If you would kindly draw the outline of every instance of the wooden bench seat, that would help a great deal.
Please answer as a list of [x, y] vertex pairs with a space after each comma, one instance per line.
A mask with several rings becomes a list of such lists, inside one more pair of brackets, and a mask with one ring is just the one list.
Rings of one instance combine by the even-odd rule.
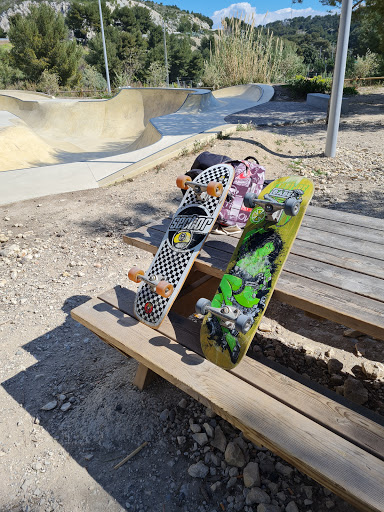
[[[317, 207], [309, 207], [274, 292], [276, 299], [311, 313], [363, 332], [384, 341], [384, 224], [381, 220]], [[221, 278], [237, 244], [238, 236], [214, 235], [210, 234], [194, 266], [195, 269], [217, 278]], [[160, 222], [151, 224], [123, 237], [126, 243], [155, 254], [169, 223], [169, 218]]]
[[248, 439], [269, 449], [362, 511], [384, 511], [384, 429], [382, 419], [348, 403], [328, 390], [324, 392], [286, 375], [263, 362], [246, 357], [235, 370], [227, 372], [205, 360], [201, 354], [199, 342], [199, 324], [171, 313], [157, 332], [138, 322], [132, 315], [133, 292], [117, 287], [76, 308], [71, 313], [73, 318], [88, 328], [107, 343], [140, 363], [137, 380], [145, 379], [148, 368], [212, 409], [219, 415], [241, 430]]

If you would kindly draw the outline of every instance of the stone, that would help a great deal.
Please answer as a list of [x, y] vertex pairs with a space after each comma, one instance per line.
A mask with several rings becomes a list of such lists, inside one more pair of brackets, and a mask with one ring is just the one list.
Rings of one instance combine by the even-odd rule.
[[327, 364], [328, 372], [331, 374], [335, 374], [339, 373], [342, 370], [343, 366], [343, 362], [342, 364], [339, 360], [335, 359], [332, 358], [331, 360], [330, 358]]
[[226, 488], [229, 489], [233, 488], [236, 484], [238, 480], [236, 477], [231, 477], [227, 483]]
[[163, 410], [160, 414], [160, 420], [164, 422], [168, 420], [169, 416], [169, 411], [170, 410], [167, 409]]
[[54, 401], [49, 402], [42, 407], [41, 410], [48, 411], [52, 410], [56, 407], [58, 402], [56, 400], [52, 400]]
[[207, 407], [205, 411], [205, 414], [207, 417], [212, 419], [216, 417], [216, 413], [211, 409]]
[[262, 320], [258, 327], [258, 330], [261, 332], [268, 332], [268, 333], [272, 332], [272, 326], [269, 320], [265, 319], [263, 320]]
[[207, 444], [208, 442], [208, 437], [206, 433], [196, 433], [192, 435], [192, 438], [201, 446], [203, 446]]
[[250, 488], [256, 486], [256, 487], [260, 487], [261, 483], [259, 466], [258, 463], [253, 462], [249, 462], [245, 467], [243, 473], [243, 479], [245, 487]]
[[206, 477], [209, 471], [209, 468], [201, 461], [200, 461], [195, 464], [192, 464], [188, 469], [188, 473], [191, 477], [196, 478], [202, 478], [202, 479]]
[[207, 435], [207, 436], [212, 438], [214, 435], [214, 431], [213, 427], [209, 424], [208, 423], [204, 423], [203, 426], [204, 429]]
[[272, 504], [259, 504], [257, 507], [257, 512], [280, 512], [280, 508], [276, 505]]
[[357, 338], [363, 336], [364, 334], [359, 331], [352, 329], [347, 329], [343, 332], [343, 336], [351, 338]]
[[71, 403], [69, 402], [67, 402], [63, 404], [60, 409], [63, 412], [65, 412], [69, 410], [71, 406]]
[[179, 407], [183, 409], [187, 409], [186, 408], [188, 404], [187, 400], [184, 398], [182, 398], [178, 404]]
[[361, 366], [363, 372], [367, 378], [373, 380], [380, 379], [384, 377], [384, 365], [381, 363], [369, 361], [364, 361]]
[[229, 442], [225, 450], [225, 460], [229, 465], [239, 467], [243, 467], [245, 464], [245, 459], [244, 454], [240, 447], [236, 444], [232, 442]]
[[368, 391], [360, 381], [352, 377], [348, 377], [344, 384], [344, 397], [360, 405], [362, 405], [368, 401]]
[[286, 506], [285, 508], [285, 512], [299, 512], [299, 511], [298, 507], [294, 501], [290, 501]]
[[286, 477], [290, 477], [294, 471], [293, 468], [287, 465], [285, 465], [279, 462], [277, 462], [275, 466], [276, 471], [282, 475]]
[[227, 444], [227, 440], [220, 426], [215, 427], [215, 432], [214, 437], [210, 444], [211, 444], [212, 447], [216, 448], [223, 453], [225, 452]]
[[194, 433], [200, 433], [201, 431], [202, 430], [200, 425], [199, 424], [195, 424], [194, 423], [190, 424], [190, 430]]
[[258, 487], [254, 487], [252, 488], [251, 488], [246, 497], [246, 503], [247, 505], [251, 505], [263, 503], [268, 504], [272, 501], [271, 500], [268, 494], [264, 491]]

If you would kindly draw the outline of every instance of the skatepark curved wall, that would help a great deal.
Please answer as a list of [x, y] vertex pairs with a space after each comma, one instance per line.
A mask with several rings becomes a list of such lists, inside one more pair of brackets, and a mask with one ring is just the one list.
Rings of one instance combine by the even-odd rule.
[[143, 148], [156, 142], [161, 139], [161, 134], [149, 121], [154, 118], [176, 112], [183, 106], [189, 96], [194, 96], [194, 90], [142, 88], [123, 88], [114, 98], [107, 100], [86, 100], [54, 99], [40, 95], [30, 95], [17, 91], [11, 91], [0, 95], [0, 110], [11, 114], [4, 125], [0, 126], [0, 134], [4, 143], [0, 152], [0, 170], [7, 170], [45, 165], [97, 158], [123, 153]]

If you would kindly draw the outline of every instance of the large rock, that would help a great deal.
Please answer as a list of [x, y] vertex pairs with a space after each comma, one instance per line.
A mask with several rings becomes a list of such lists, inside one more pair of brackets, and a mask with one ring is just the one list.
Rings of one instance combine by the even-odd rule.
[[360, 381], [352, 377], [348, 377], [344, 384], [344, 397], [360, 405], [362, 405], [368, 401], [368, 391]]
[[236, 444], [232, 442], [229, 442], [226, 448], [225, 453], [225, 460], [229, 465], [239, 467], [244, 467], [245, 463], [245, 457], [243, 452], [240, 447]]
[[255, 486], [256, 487], [260, 487], [261, 483], [260, 475], [259, 466], [257, 463], [253, 462], [249, 462], [244, 469], [243, 474], [243, 479], [245, 487], [250, 488]]

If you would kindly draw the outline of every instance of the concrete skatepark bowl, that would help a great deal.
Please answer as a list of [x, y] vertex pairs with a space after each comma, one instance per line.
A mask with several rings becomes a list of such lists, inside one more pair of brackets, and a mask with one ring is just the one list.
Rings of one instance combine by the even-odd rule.
[[226, 88], [214, 92], [196, 89], [152, 88], [124, 88], [113, 98], [106, 100], [56, 99], [42, 94], [19, 91], [0, 91], [0, 204], [51, 194], [98, 187], [132, 176], [179, 154], [185, 146], [192, 143], [195, 137], [204, 134], [211, 137], [223, 130], [225, 116], [271, 100], [274, 88], [261, 84], [250, 84]]

